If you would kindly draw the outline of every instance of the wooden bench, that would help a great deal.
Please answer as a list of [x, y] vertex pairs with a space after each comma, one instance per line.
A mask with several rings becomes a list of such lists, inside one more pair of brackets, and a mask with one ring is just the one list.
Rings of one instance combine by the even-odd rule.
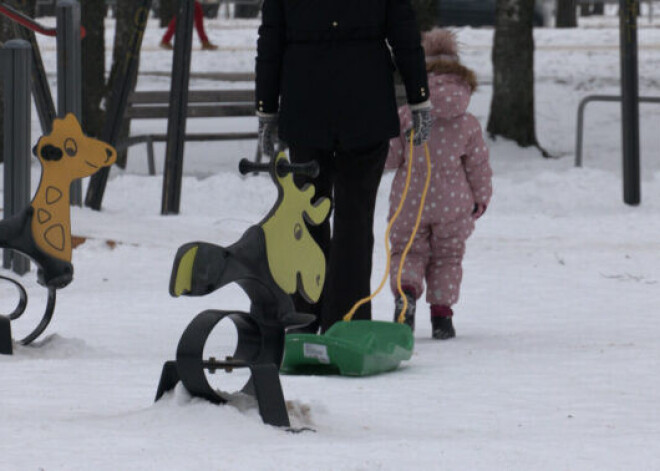
[[[254, 89], [238, 89], [236, 90], [190, 90], [188, 96], [189, 102], [187, 114], [187, 118], [212, 118], [246, 117], [255, 116], [255, 108]], [[141, 91], [130, 94], [126, 117], [133, 119], [168, 119], [170, 91]], [[137, 144], [146, 143], [147, 147], [149, 174], [155, 175], [154, 151], [153, 142], [167, 142], [167, 134], [145, 134], [131, 136], [121, 143], [117, 148], [124, 149]], [[250, 132], [191, 133], [185, 136], [185, 141], [219, 141], [257, 139], [258, 135], [257, 130]], [[258, 148], [255, 156], [258, 162], [262, 158]]]
[[[255, 116], [255, 90], [250, 89], [212, 90], [189, 90], [188, 103], [187, 118], [226, 118]], [[168, 119], [170, 91], [137, 91], [130, 94], [126, 116], [132, 119]], [[167, 134], [144, 134], [129, 137], [117, 146], [118, 150], [126, 149], [137, 144], [146, 143], [147, 148], [149, 175], [155, 175], [154, 142], [167, 142]], [[258, 131], [248, 132], [189, 133], [184, 136], [186, 141], [221, 141], [258, 139]], [[253, 79], [253, 75], [243, 74], [222, 74], [222, 79], [233, 78], [237, 81], [243, 81], [247, 78]], [[399, 83], [396, 87], [396, 95], [399, 105], [405, 104], [405, 90]], [[260, 163], [262, 156], [258, 145], [255, 154], [255, 161]]]

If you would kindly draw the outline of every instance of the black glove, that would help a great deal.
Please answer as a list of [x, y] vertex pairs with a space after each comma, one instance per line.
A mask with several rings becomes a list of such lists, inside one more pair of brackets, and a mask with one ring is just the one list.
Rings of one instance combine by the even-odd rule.
[[258, 132], [258, 139], [262, 155], [270, 157], [274, 157], [275, 151], [275, 146], [278, 141], [278, 118], [277, 114], [270, 114], [266, 115], [259, 115], [258, 118], [259, 123]]
[[431, 119], [430, 108], [419, 108], [415, 109], [412, 109], [412, 118], [413, 124], [412, 130], [414, 130], [413, 145], [418, 146], [428, 141], [431, 127]]

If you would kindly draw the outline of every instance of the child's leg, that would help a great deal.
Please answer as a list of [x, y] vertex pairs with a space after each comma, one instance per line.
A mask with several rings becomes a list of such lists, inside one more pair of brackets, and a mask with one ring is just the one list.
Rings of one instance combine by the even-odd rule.
[[412, 231], [412, 227], [403, 220], [401, 224], [395, 224], [389, 238], [392, 246], [392, 255], [390, 271], [390, 286], [395, 297], [394, 322], [405, 322], [414, 332], [415, 324], [416, 301], [423, 291], [423, 279], [425, 271], [425, 266], [428, 260], [430, 250], [429, 241], [430, 231], [428, 226], [420, 226], [412, 245], [406, 256], [401, 276], [401, 285], [403, 297], [398, 290], [397, 277], [402, 256]]
[[203, 20], [204, 22], [203, 10], [199, 2], [195, 0], [194, 7], [194, 22], [199, 38], [202, 43], [208, 43], [209, 41], [207, 36], [205, 32], [204, 25]]
[[170, 43], [175, 33], [176, 27], [176, 14], [171, 20], [165, 33], [161, 41], [163, 43]]
[[474, 220], [470, 215], [446, 225], [437, 224], [433, 226], [430, 240], [431, 256], [426, 269], [427, 293], [426, 298], [429, 304], [450, 307], [458, 301], [462, 276], [462, 261], [465, 251], [465, 242], [474, 229]]
[[[415, 298], [420, 298], [424, 288], [423, 281], [425, 273], [425, 268], [431, 252], [431, 248], [429, 244], [429, 238], [431, 234], [429, 226], [420, 226], [412, 245], [406, 256], [401, 276], [401, 285], [411, 291]], [[399, 296], [397, 285], [397, 277], [399, 273], [399, 267], [403, 252], [407, 244], [412, 233], [412, 226], [410, 226], [403, 221], [398, 220], [393, 227], [390, 236], [391, 250], [390, 285], [392, 292], [395, 296]]]

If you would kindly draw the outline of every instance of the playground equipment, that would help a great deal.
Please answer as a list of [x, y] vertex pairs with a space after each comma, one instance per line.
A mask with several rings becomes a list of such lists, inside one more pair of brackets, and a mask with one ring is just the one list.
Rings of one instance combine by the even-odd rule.
[[[194, 0], [180, 0], [178, 7], [176, 33], [174, 41], [174, 53], [170, 94], [165, 167], [163, 182], [162, 214], [178, 214], [180, 199], [183, 170], [183, 154], [185, 142], [192, 41]], [[110, 143], [117, 145], [119, 126], [125, 114], [130, 91], [130, 87], [119, 87], [113, 93], [111, 104], [112, 115], [106, 126], [108, 132], [101, 135]], [[141, 0], [131, 39], [131, 53], [126, 57], [134, 74], [137, 63], [133, 60], [138, 56], [151, 5], [151, 0]], [[85, 204], [95, 210], [100, 210], [109, 171], [101, 171], [96, 177], [92, 178], [86, 195]], [[125, 76], [132, 77], [131, 73]]]
[[[641, 201], [640, 176], [639, 113], [639, 102], [656, 103], [660, 102], [660, 97], [639, 97], [638, 68], [637, 18], [640, 4], [640, 0], [619, 0], [620, 51], [621, 61], [621, 96], [605, 95], [589, 95], [581, 100], [578, 107], [578, 115], [575, 166], [582, 167], [582, 150], [584, 115], [584, 110], [587, 104], [592, 101], [613, 102], [621, 102], [622, 118], [623, 180], [623, 198], [625, 203], [629, 205], [638, 205]], [[650, 19], [652, 19], [652, 1], [650, 4]]]
[[[130, 87], [119, 93], [115, 90], [111, 102], [112, 118], [109, 122], [121, 124], [124, 117], [134, 119], [167, 119], [167, 132], [163, 134], [153, 134], [130, 137], [121, 144], [110, 132], [102, 134], [105, 140], [120, 150], [142, 142], [147, 144], [149, 172], [155, 174], [153, 142], [166, 142], [161, 205], [161, 215], [178, 214], [180, 209], [185, 141], [204, 141], [257, 139], [256, 131], [242, 132], [187, 133], [187, 118], [213, 117], [218, 118], [255, 116], [254, 89], [198, 90], [189, 90], [192, 45], [194, 0], [178, 0], [176, 31], [172, 65], [170, 91], [131, 92]], [[90, 180], [84, 205], [96, 210], [101, 209], [109, 172], [102, 170]], [[138, 56], [150, 6], [152, 0], [140, 0], [138, 19], [132, 27], [131, 52], [128, 56], [132, 58]], [[211, 73], [197, 73], [198, 77], [231, 82], [254, 82], [254, 74], [215, 72]], [[261, 162], [261, 154], [257, 148], [255, 161]]]
[[[0, 7], [0, 14], [12, 20], [16, 35], [27, 42], [32, 51], [31, 60], [32, 64], [30, 72], [24, 82], [31, 86], [42, 129], [42, 133], [46, 134], [50, 132], [53, 120], [57, 117], [62, 118], [72, 112], [80, 121], [82, 112], [81, 44], [81, 39], [86, 34], [81, 25], [80, 4], [75, 0], [58, 0], [56, 8], [56, 28], [45, 27], [31, 18], [3, 3]], [[51, 94], [36, 38], [35, 33], [56, 38], [57, 48], [57, 113]], [[70, 194], [71, 204], [82, 206], [82, 186], [80, 181], [74, 181]]]
[[[220, 405], [229, 401], [228, 394], [212, 389], [204, 372], [222, 370], [230, 372], [235, 368], [249, 368], [252, 375], [240, 392], [255, 397], [263, 422], [288, 428], [290, 424], [279, 379], [279, 369], [283, 354], [286, 328], [310, 324], [315, 316], [296, 312], [290, 295], [297, 291], [309, 302], [316, 302], [320, 297], [325, 278], [325, 259], [322, 251], [308, 232], [306, 224], [320, 225], [330, 212], [330, 201], [325, 198], [311, 204], [316, 189], [310, 185], [300, 189], [294, 184], [292, 173], [318, 175], [318, 164], [290, 164], [282, 152], [270, 163], [258, 164], [242, 159], [239, 169], [243, 173], [268, 171], [278, 188], [278, 198], [273, 208], [262, 222], [249, 228], [236, 243], [226, 248], [202, 242], [189, 243], [180, 247], [176, 255], [169, 289], [172, 296], [204, 296], [230, 283], [236, 283], [245, 291], [251, 302], [250, 312], [207, 310], [195, 317], [185, 330], [179, 342], [175, 361], [165, 362], [156, 396], [156, 401], [179, 382], [193, 395]], [[234, 355], [224, 360], [204, 359], [204, 346], [211, 332], [219, 322], [227, 318], [235, 324], [238, 334], [238, 341]]]
[[[584, 130], [584, 118], [586, 107], [590, 102], [621, 102], [622, 100], [621, 96], [605, 95], [588, 95], [581, 100], [578, 106], [577, 117], [577, 128], [575, 154], [575, 167], [583, 167], [583, 152]], [[639, 97], [638, 99], [639, 103], [656, 103], [660, 104], [660, 97]]]
[[[114, 164], [116, 157], [116, 150], [101, 141], [85, 136], [74, 114], [69, 114], [63, 120], [57, 119], [53, 122], [52, 132], [39, 140], [33, 151], [43, 167], [39, 186], [31, 203], [16, 214], [0, 222], [0, 248], [8, 248], [26, 255], [38, 265], [38, 282], [48, 290], [48, 302], [41, 321], [35, 329], [18, 343], [26, 345], [35, 340], [47, 327], [52, 317], [55, 306], [56, 290], [66, 287], [73, 280], [72, 252], [69, 197], [71, 181], [88, 176], [100, 168]], [[19, 303], [12, 313], [6, 316], [0, 316], [0, 353], [12, 354], [10, 322], [22, 316], [27, 304], [26, 290], [16, 281], [1, 276], [19, 289]]]
[[[139, 53], [149, 16], [152, 0], [138, 0], [135, 21], [131, 24], [129, 50], [119, 65], [118, 70], [122, 71], [122, 80], [118, 80], [110, 96], [106, 118], [101, 135], [102, 140], [117, 148], [120, 130], [128, 105], [128, 100], [132, 87], [132, 78], [137, 74]], [[85, 205], [96, 210], [100, 210], [104, 191], [110, 172], [110, 168], [103, 168], [90, 179], [85, 199]]]

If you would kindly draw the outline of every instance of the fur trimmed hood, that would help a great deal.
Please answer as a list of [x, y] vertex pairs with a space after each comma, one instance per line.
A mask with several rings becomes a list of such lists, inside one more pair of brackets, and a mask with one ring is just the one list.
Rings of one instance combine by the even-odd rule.
[[458, 48], [455, 33], [446, 29], [434, 28], [431, 30], [423, 33], [422, 38], [422, 43], [427, 61], [432, 61], [437, 58], [443, 58], [450, 60], [458, 61]]
[[454, 75], [464, 81], [469, 86], [471, 94], [477, 89], [477, 81], [475, 73], [470, 69], [458, 62], [453, 62], [440, 59], [427, 64], [427, 72], [430, 72], [436, 75]]
[[447, 29], [435, 28], [424, 33], [422, 37], [422, 45], [425, 51], [426, 63], [426, 70], [436, 75], [455, 75], [465, 82], [470, 87], [470, 93], [473, 93], [477, 87], [477, 80], [474, 72], [462, 64], [460, 62], [456, 37], [455, 33]]

